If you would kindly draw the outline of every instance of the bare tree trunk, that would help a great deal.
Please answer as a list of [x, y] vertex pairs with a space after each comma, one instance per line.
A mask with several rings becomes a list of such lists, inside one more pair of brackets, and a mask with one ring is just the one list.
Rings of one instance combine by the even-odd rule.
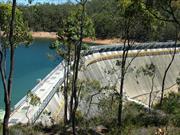
[[68, 116], [67, 118], [68, 110], [68, 91], [69, 77], [69, 72], [70, 60], [71, 56], [70, 58], [71, 47], [69, 47], [68, 50], [68, 58], [66, 68], [67, 69], [66, 72], [66, 82], [64, 92], [64, 103], [65, 101], [64, 106], [64, 124], [66, 125], [68, 122]]
[[[125, 50], [123, 50], [122, 62], [121, 69], [121, 73], [120, 88], [119, 102], [118, 117], [118, 123], [119, 127], [122, 127], [122, 115], [123, 101], [123, 90], [124, 86], [125, 72], [125, 68], [127, 56], [127, 52], [128, 54], [127, 50]], [[125, 49], [125, 44], [127, 43], [124, 43], [124, 49]]]
[[3, 124], [3, 135], [9, 135], [9, 131], [8, 124], [10, 113], [10, 102], [6, 103], [8, 102], [6, 100], [5, 107], [5, 114]]
[[5, 114], [3, 124], [3, 135], [9, 135], [9, 131], [8, 124], [11, 111], [11, 95], [12, 87], [12, 83], [14, 68], [14, 47], [13, 38], [14, 28], [15, 14], [16, 4], [16, 0], [13, 0], [12, 9], [12, 13], [10, 25], [9, 41], [10, 47], [10, 70], [8, 78], [8, 82], [7, 89], [6, 88], [4, 94], [5, 110]]
[[[64, 99], [64, 125], [68, 124], [67, 123], [67, 81], [65, 78], [64, 83], [64, 93], [63, 91]], [[67, 64], [65, 61], [64, 70], [64, 78], [68, 77], [66, 76], [67, 72]]]
[[81, 51], [82, 43], [83, 35], [84, 29], [83, 31], [84, 27], [84, 23], [85, 9], [85, 5], [87, 1], [88, 0], [81, 0], [79, 4], [80, 4], [82, 8], [82, 12], [80, 20], [80, 37], [79, 42], [76, 49], [75, 50], [76, 52], [75, 59], [74, 63], [75, 61], [75, 65], [74, 69], [75, 67], [73, 74], [72, 90], [73, 93], [72, 93], [74, 101], [74, 104], [72, 112], [72, 121], [73, 135], [76, 135], [76, 131], [75, 127], [76, 123], [75, 124], [76, 116], [76, 112], [78, 105], [77, 89], [77, 82], [78, 78], [79, 64]]
[[75, 46], [74, 55], [73, 69], [72, 83], [71, 95], [70, 100], [70, 120], [72, 123], [72, 114], [74, 101], [72, 100], [74, 100], [73, 96], [74, 90], [73, 86], [74, 88], [74, 75], [76, 63], [77, 56], [77, 52], [76, 49], [77, 51], [77, 46]]
[[[125, 23], [125, 39], [123, 49], [122, 61], [121, 68], [121, 72], [120, 87], [120, 92], [118, 111], [118, 125], [121, 129], [122, 127], [122, 117], [123, 101], [123, 94], [124, 82], [126, 71], [126, 62], [129, 50], [130, 45], [129, 40], [129, 20], [126, 20]], [[128, 45], [126, 48], [126, 42], [128, 42], [127, 45]], [[120, 133], [121, 135], [121, 132]]]
[[168, 65], [166, 69], [165, 70], [163, 77], [162, 86], [160, 100], [159, 106], [161, 109], [161, 107], [163, 103], [164, 94], [165, 84], [167, 74], [174, 60], [176, 54], [177, 46], [178, 32], [178, 27], [176, 27], [176, 33], [175, 46], [172, 56], [171, 60]]
[[26, 116], [28, 120], [27, 125], [31, 124], [30, 123], [30, 119], [28, 115], [30, 107], [30, 105], [28, 109], [26, 112]]
[[81, 38], [80, 41], [76, 51], [77, 51], [77, 58], [75, 62], [75, 69], [73, 75], [74, 75], [73, 84], [73, 88], [72, 86], [73, 92], [72, 94], [74, 103], [73, 102], [72, 117], [72, 123], [73, 131], [73, 135], [76, 135], [75, 126], [76, 115], [76, 111], [78, 106], [78, 102], [77, 99], [78, 101], [77, 96], [77, 87], [78, 73], [79, 65], [80, 55], [82, 40]]
[[151, 90], [149, 96], [149, 106], [148, 104], [149, 108], [149, 114], [151, 110], [152, 97], [152, 95], [154, 88], [154, 84], [155, 72], [152, 77], [151, 84]]

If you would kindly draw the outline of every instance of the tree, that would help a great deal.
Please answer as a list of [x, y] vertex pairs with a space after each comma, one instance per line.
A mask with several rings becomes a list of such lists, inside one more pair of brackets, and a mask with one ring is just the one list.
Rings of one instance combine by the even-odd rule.
[[28, 21], [28, 25], [32, 31], [42, 31], [53, 32], [57, 32], [59, 28], [62, 28], [63, 22], [62, 20], [67, 19], [67, 18], [70, 13], [74, 8], [75, 7], [74, 4], [67, 3], [61, 4], [53, 4], [46, 3], [42, 4], [38, 4], [26, 6], [22, 5], [19, 6], [23, 13], [23, 18]]
[[142, 72], [144, 76], [147, 76], [151, 78], [151, 87], [149, 95], [149, 100], [148, 104], [149, 108], [149, 113], [150, 113], [152, 105], [152, 96], [154, 88], [154, 80], [156, 73], [156, 66], [152, 63], [148, 64], [146, 64], [145, 67], [139, 67], [141, 68], [136, 71], [139, 73], [141, 73]]
[[[49, 47], [52, 49], [56, 49], [57, 54], [64, 59], [63, 63], [64, 67], [64, 79], [65, 77], [63, 90], [64, 100], [64, 123], [65, 125], [68, 124], [68, 116], [67, 118], [68, 110], [68, 96], [69, 82], [70, 66], [71, 66], [70, 62], [73, 56], [73, 46], [71, 42], [70, 43], [70, 39], [64, 39], [63, 35], [68, 34], [68, 26], [65, 22], [63, 29], [60, 29], [58, 33], [58, 40], [57, 40]], [[69, 36], [66, 37], [69, 38]]]
[[[3, 124], [3, 135], [8, 135], [9, 133], [8, 123], [11, 111], [11, 95], [13, 79], [14, 69], [14, 57], [15, 47], [20, 43], [24, 42], [28, 43], [31, 38], [31, 37], [28, 33], [25, 23], [23, 23], [22, 14], [17, 8], [16, 10], [16, 0], [13, 0], [12, 5], [7, 5], [1, 4], [0, 7], [0, 26], [3, 33], [3, 35], [1, 31], [0, 32], [2, 34], [1, 36], [0, 59], [0, 69], [1, 75], [4, 91], [5, 112], [5, 114]], [[10, 51], [10, 62], [9, 71], [6, 70], [6, 51], [7, 47]]]
[[[16, 7], [16, 0], [13, 0], [12, 9], [12, 13], [9, 29], [9, 36], [10, 52], [10, 72], [8, 78], [8, 83], [6, 80], [6, 76], [4, 72], [2, 72], [3, 70], [1, 66], [1, 74], [3, 82], [4, 87], [4, 91], [5, 95], [4, 94], [5, 110], [5, 114], [3, 124], [3, 135], [7, 135], [9, 134], [8, 127], [8, 122], [10, 115], [10, 105], [11, 97], [12, 81], [14, 61], [14, 50], [12, 38], [13, 38], [14, 26], [15, 11]], [[1, 61], [3, 56], [1, 53]]]
[[143, 6], [137, 1], [129, 0], [127, 1], [119, 1], [120, 5], [119, 7], [120, 9], [120, 13], [124, 20], [124, 25], [123, 23], [124, 31], [124, 32], [122, 36], [124, 38], [124, 42], [122, 52], [120, 68], [120, 77], [119, 82], [120, 80], [119, 95], [118, 110], [117, 117], [118, 117], [117, 119], [119, 127], [122, 128], [122, 116], [123, 102], [124, 84], [125, 77], [128, 69], [131, 63], [134, 59], [137, 56], [135, 56], [128, 65], [127, 60], [127, 59], [129, 51], [133, 45], [134, 43], [139, 37], [136, 36], [136, 32], [135, 31], [139, 28], [138, 25], [140, 24], [143, 26], [147, 25], [147, 24], [146, 20], [145, 22], [137, 20], [137, 18], [143, 18], [147, 16], [146, 11], [145, 13]]
[[[118, 6], [116, 2], [116, 0], [92, 0], [87, 2], [87, 12], [92, 18], [94, 25], [95, 30], [96, 38], [110, 38], [119, 37], [121, 32], [120, 29], [121, 29], [121, 25], [120, 23], [122, 20], [122, 18], [118, 13]], [[121, 18], [121, 21], [118, 20], [120, 20]]]
[[30, 124], [31, 120], [30, 122], [30, 119], [28, 115], [31, 104], [32, 106], [36, 106], [41, 103], [40, 98], [36, 95], [30, 91], [28, 91], [26, 98], [26, 102], [29, 104], [26, 112], [26, 116], [28, 120], [28, 124]]
[[158, 20], [160, 20], [166, 22], [171, 22], [172, 24], [175, 28], [175, 30], [176, 28], [174, 37], [175, 43], [174, 43], [175, 45], [174, 50], [172, 54], [172, 57], [164, 72], [162, 83], [160, 101], [159, 107], [161, 107], [163, 103], [164, 93], [166, 77], [169, 70], [174, 60], [176, 53], [176, 46], [178, 38], [178, 34], [180, 27], [180, 21], [178, 15], [178, 13], [180, 9], [180, 3], [178, 1], [172, 0], [160, 0], [154, 1], [152, 0], [150, 6], [149, 4], [145, 5], [147, 6], [147, 10]]
[[[75, 46], [74, 58], [73, 67], [73, 72], [72, 87], [71, 104], [72, 112], [70, 113], [72, 117], [72, 122], [73, 134], [76, 135], [75, 125], [76, 115], [76, 111], [78, 106], [78, 102], [77, 91], [78, 93], [77, 87], [78, 73], [80, 60], [81, 56], [82, 42], [83, 38], [87, 36], [92, 36], [93, 32], [92, 24], [90, 20], [89, 21], [86, 15], [85, 7], [87, 2], [87, 0], [81, 0], [76, 2], [78, 2], [79, 10], [79, 12], [76, 17], [77, 17], [78, 20], [77, 25], [78, 30], [76, 35], [77, 39], [77, 44]], [[88, 28], [92, 27], [91, 28], [91, 29]]]
[[[78, 101], [77, 92], [78, 90], [77, 85], [79, 65], [81, 56], [81, 50], [83, 45], [81, 40], [85, 37], [90, 37], [94, 35], [94, 31], [93, 26], [91, 19], [87, 16], [85, 7], [87, 0], [80, 0], [82, 1], [77, 1], [77, 9], [73, 12], [65, 19], [63, 23], [63, 27], [59, 30], [58, 35], [58, 39], [60, 42], [53, 46], [58, 49], [58, 53], [62, 56], [64, 57], [67, 62], [67, 66], [68, 66], [72, 67], [72, 72], [73, 72], [71, 85], [68, 86], [72, 86], [71, 88], [70, 105], [69, 103], [70, 109], [69, 113], [70, 115], [70, 120], [72, 123], [73, 130], [73, 134], [77, 134], [75, 132], [75, 124], [76, 116], [75, 116], [78, 105]], [[65, 104], [67, 104], [68, 99], [67, 98], [67, 88], [68, 78], [66, 78], [66, 84], [64, 89], [65, 103]], [[65, 106], [65, 113], [64, 113], [66, 116], [67, 105], [66, 105]], [[69, 67], [68, 68], [66, 67], [68, 71], [67, 74], [69, 73]], [[73, 65], [70, 65], [71, 61], [73, 62]], [[60, 44], [61, 44], [65, 45], [64, 46], [63, 48]], [[73, 51], [73, 53], [70, 52]]]

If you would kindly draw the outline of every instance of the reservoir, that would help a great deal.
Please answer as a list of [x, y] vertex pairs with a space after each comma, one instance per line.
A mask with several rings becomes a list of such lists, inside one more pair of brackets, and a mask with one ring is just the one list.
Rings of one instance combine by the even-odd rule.
[[[35, 39], [29, 47], [21, 46], [17, 47], [15, 53], [15, 69], [13, 83], [12, 98], [12, 102], [11, 100], [12, 107], [22, 98], [26, 95], [29, 90], [33, 89], [38, 82], [36, 81], [42, 79], [49, 73], [49, 72], [55, 68], [62, 59], [55, 55], [55, 51], [49, 49], [49, 45], [53, 42], [53, 40], [47, 39]], [[0, 108], [2, 109], [4, 108], [3, 91], [2, 86], [2, 82], [0, 79]]]

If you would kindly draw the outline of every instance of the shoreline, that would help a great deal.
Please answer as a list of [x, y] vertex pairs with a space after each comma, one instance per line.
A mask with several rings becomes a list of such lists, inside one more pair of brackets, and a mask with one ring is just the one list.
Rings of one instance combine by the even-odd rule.
[[[123, 43], [123, 41], [119, 39], [115, 38], [109, 39], [95, 39], [89, 38], [85, 38], [84, 37], [83, 42], [92, 44], [101, 45], [110, 45], [119, 43]], [[57, 37], [56, 32], [29, 32], [31, 33], [33, 38], [44, 38], [53, 39], [57, 39]]]
[[57, 37], [56, 32], [30, 32], [30, 34], [31, 34], [33, 38], [44, 38], [57, 39]]

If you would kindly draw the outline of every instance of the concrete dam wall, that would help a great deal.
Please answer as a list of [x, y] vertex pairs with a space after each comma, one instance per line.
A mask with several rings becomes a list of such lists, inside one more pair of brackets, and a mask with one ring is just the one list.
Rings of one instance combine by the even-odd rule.
[[[134, 99], [139, 100], [147, 104], [150, 91], [152, 87], [152, 78], [143, 74], [142, 73], [138, 74], [138, 70], [143, 67], [144, 67], [149, 64], [153, 63], [154, 64], [156, 69], [155, 72], [154, 85], [153, 89], [154, 93], [154, 97], [158, 98], [161, 88], [164, 72], [172, 58], [172, 51], [173, 49], [161, 49], [161, 53], [162, 54], [158, 55], [157, 50], [159, 53], [159, 50], [158, 50], [153, 49], [148, 52], [152, 52], [143, 56], [139, 54], [132, 62], [133, 57], [128, 57], [127, 62], [127, 64], [132, 61], [128, 69], [125, 79], [124, 91], [128, 97]], [[98, 80], [103, 85], [112, 85], [116, 83], [117, 81], [117, 87], [119, 90], [119, 80], [121, 76], [120, 71], [120, 66], [116, 66], [117, 60], [121, 62], [121, 60], [120, 56], [119, 58], [115, 57], [116, 58], [109, 57], [110, 59], [106, 57], [111, 56], [115, 54], [119, 54], [119, 57], [122, 53], [122, 51], [117, 51], [119, 52], [112, 52], [96, 53], [85, 57], [85, 62], [87, 66], [85, 68], [79, 75], [79, 78], [83, 79], [87, 79]], [[177, 49], [177, 53], [173, 62], [169, 70], [166, 78], [165, 85], [166, 93], [170, 90], [177, 90], [176, 82], [176, 78], [177, 78], [180, 72], [180, 56], [179, 49]], [[99, 56], [105, 57], [107, 58], [105, 59], [101, 58], [102, 60], [99, 59]], [[169, 50], [168, 52], [167, 54], [167, 50]]]
[[[126, 67], [129, 65], [125, 78], [124, 93], [125, 97], [131, 101], [140, 101], [140, 103], [148, 104], [149, 94], [152, 88], [152, 77], [144, 74], [141, 70], [151, 64], [155, 65], [155, 72], [152, 99], [158, 99], [160, 93], [164, 72], [170, 62], [172, 58], [172, 54], [174, 50], [173, 44], [165, 43], [159, 43], [157, 44], [150, 44], [146, 49], [144, 44], [135, 46], [132, 50], [129, 50]], [[33, 124], [35, 122], [39, 122], [45, 125], [51, 125], [55, 123], [61, 116], [62, 119], [64, 113], [63, 108], [64, 104], [63, 95], [62, 91], [60, 91], [61, 86], [63, 86], [63, 82], [65, 78], [64, 73], [64, 66], [62, 62], [41, 81], [32, 91], [35, 94], [41, 98], [41, 104], [37, 106], [32, 106], [26, 98], [26, 96], [16, 105], [15, 109], [11, 115], [10, 122], [10, 126], [19, 123], [24, 123], [24, 124], [28, 122], [27, 113]], [[119, 83], [121, 75], [120, 73], [121, 69], [122, 46], [113, 46], [109, 47], [105, 46], [98, 47], [94, 47], [94, 51], [89, 51], [89, 53], [83, 57], [81, 62], [82, 66], [82, 70], [78, 74], [79, 79], [86, 80], [96, 80], [100, 82], [102, 86], [111, 86], [116, 85], [117, 90], [119, 91], [120, 84]], [[174, 61], [171, 66], [168, 72], [165, 83], [165, 93], [172, 91], [177, 91], [176, 79], [180, 74], [180, 44], [178, 44]], [[84, 101], [80, 104], [80, 108], [82, 112], [88, 108], [88, 103]], [[98, 107], [94, 105], [92, 110], [90, 108], [90, 116], [95, 115], [98, 111]], [[98, 102], [98, 98], [104, 97], [104, 94], [109, 94], [106, 90], [105, 92], [94, 99], [93, 100]]]
[[61, 92], [57, 92], [53, 97], [50, 102], [49, 102], [47, 106], [43, 112], [40, 116], [38, 120], [37, 119], [37, 123], [41, 123], [45, 126], [49, 126], [55, 123], [60, 122], [58, 120], [63, 118], [63, 111], [64, 103], [63, 99], [64, 99], [62, 94]]

